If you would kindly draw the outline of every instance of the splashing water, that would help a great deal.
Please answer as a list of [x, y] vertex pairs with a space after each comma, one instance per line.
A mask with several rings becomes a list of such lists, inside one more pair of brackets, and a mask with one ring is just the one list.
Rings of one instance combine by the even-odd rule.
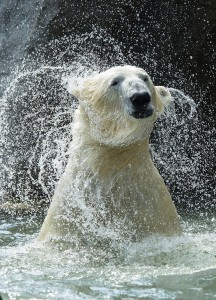
[[[153, 132], [152, 147], [153, 156], [158, 167], [172, 193], [174, 201], [180, 210], [183, 208], [189, 211], [204, 209], [206, 204], [213, 208], [215, 204], [215, 187], [212, 183], [213, 177], [207, 173], [208, 165], [205, 159], [209, 153], [213, 153], [214, 131], [205, 131], [203, 123], [199, 115], [198, 105], [190, 97], [179, 90], [172, 88], [168, 88], [173, 98], [171, 104], [162, 117], [158, 121]], [[204, 146], [203, 140], [207, 140]], [[209, 190], [207, 192], [207, 185]]]
[[[4, 170], [1, 174], [0, 182], [2, 194], [2, 200], [6, 199], [32, 203], [34, 200], [37, 203], [46, 201], [50, 202], [55, 183], [59, 178], [65, 166], [67, 155], [68, 144], [71, 139], [70, 126], [72, 119], [72, 114], [76, 103], [67, 92], [67, 85], [72, 84], [85, 77], [106, 68], [106, 64], [102, 65], [96, 53], [88, 51], [88, 56], [77, 53], [77, 48], [84, 48], [83, 51], [87, 51], [83, 45], [84, 41], [93, 39], [97, 40], [103, 36], [99, 36], [94, 32], [89, 36], [86, 34], [77, 37], [63, 38], [59, 41], [55, 40], [49, 45], [49, 49], [55, 49], [55, 56], [50, 59], [44, 56], [49, 51], [44, 48], [35, 60], [31, 58], [23, 62], [23, 66], [18, 70], [15, 71], [12, 77], [8, 79], [8, 83], [1, 99], [2, 107], [0, 118], [1, 134], [1, 143], [3, 151], [1, 158]], [[121, 53], [118, 46], [114, 45], [122, 65]], [[67, 57], [73, 59], [68, 63], [65, 62], [65, 55], [67, 51]], [[71, 48], [67, 47], [69, 43]]]
[[[119, 44], [105, 32], [95, 28], [90, 35], [85, 34], [63, 38], [50, 42], [45, 49], [41, 49], [34, 59], [31, 57], [25, 60], [21, 69], [15, 71], [12, 77], [8, 78], [1, 101], [2, 108], [0, 117], [2, 153], [0, 157], [4, 171], [0, 174], [1, 195], [2, 201], [6, 199], [39, 204], [49, 203], [52, 197], [54, 187], [64, 169], [68, 155], [68, 145], [71, 138], [70, 125], [76, 102], [68, 93], [66, 89], [89, 75], [102, 71], [116, 64], [137, 64], [131, 52], [125, 57]], [[211, 167], [205, 161], [205, 156], [213, 154], [214, 133], [205, 129], [192, 99], [175, 89], [169, 88], [173, 96], [173, 101], [168, 111], [158, 122], [152, 136], [152, 148], [157, 166], [168, 185], [179, 208], [194, 209], [214, 206], [215, 202], [212, 198], [215, 193], [212, 181]], [[143, 62], [147, 69], [156, 68], [153, 61], [147, 53]], [[106, 43], [108, 48], [103, 51], [97, 44]], [[183, 76], [179, 80], [184, 83]], [[203, 139], [209, 142], [204, 143]]]
[[41, 221], [35, 218], [27, 221], [24, 217], [16, 220], [0, 221], [1, 242], [4, 246], [0, 250], [0, 273], [1, 277], [0, 286], [0, 291], [4, 299], [105, 299], [126, 298], [137, 299], [146, 297], [150, 299], [193, 299], [194, 295], [198, 299], [214, 299], [215, 293], [216, 268], [215, 247], [216, 243], [215, 234], [215, 219], [201, 218], [183, 221], [184, 236], [172, 238], [165, 238], [157, 236], [150, 237], [138, 243], [116, 243], [114, 248], [101, 247], [97, 248], [63, 249], [59, 247], [51, 250], [48, 245], [43, 246], [34, 241], [37, 235], [37, 231]]
[[[111, 228], [98, 234], [110, 236], [113, 241], [112, 245], [104, 244], [97, 248], [92, 246], [72, 249], [63, 249], [60, 244], [54, 250], [35, 241], [43, 218], [33, 216], [12, 218], [0, 215], [0, 279], [0, 292], [4, 299], [122, 299], [214, 299], [216, 294], [215, 216], [203, 213], [198, 216], [181, 214], [184, 233], [181, 237], [169, 238], [154, 236], [138, 243], [116, 239]], [[51, 199], [55, 185], [64, 170], [69, 150], [69, 143], [72, 138], [70, 129], [76, 102], [67, 92], [70, 85], [80, 81], [87, 76], [104, 70], [115, 64], [137, 64], [131, 52], [126, 59], [119, 45], [112, 39], [111, 50], [101, 54], [95, 45], [94, 52], [83, 46], [85, 41], [94, 46], [95, 38], [99, 43], [104, 33], [94, 31], [91, 36], [86, 35], [53, 41], [47, 46], [54, 55], [46, 58], [47, 49], [41, 51], [35, 61], [30, 58], [24, 62], [23, 67], [15, 71], [12, 77], [8, 78], [1, 100], [0, 123], [2, 133], [0, 139], [3, 151], [0, 156], [3, 169], [0, 180], [1, 184], [1, 201], [11, 200], [30, 204], [35, 210], [37, 206], [47, 207]], [[213, 193], [210, 189], [211, 185], [203, 158], [207, 153], [211, 153], [212, 142], [210, 138], [213, 133], [205, 130], [200, 120], [197, 104], [182, 92], [173, 88], [168, 88], [174, 98], [171, 105], [157, 123], [151, 139], [151, 148], [154, 160], [171, 191], [174, 199], [179, 208], [199, 206], [203, 202], [211, 202]], [[149, 70], [157, 64], [146, 54], [144, 62]], [[89, 225], [94, 232], [94, 224], [89, 216]], [[209, 142], [203, 144], [202, 137]]]

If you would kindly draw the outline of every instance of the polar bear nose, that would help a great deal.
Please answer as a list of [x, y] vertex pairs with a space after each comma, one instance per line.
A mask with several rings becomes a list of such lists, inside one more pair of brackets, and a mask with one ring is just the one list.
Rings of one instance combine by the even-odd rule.
[[137, 93], [133, 94], [130, 98], [130, 100], [132, 103], [134, 107], [146, 106], [146, 105], [150, 103], [151, 99], [151, 97], [149, 93], [147, 92], [143, 92], [145, 93]]

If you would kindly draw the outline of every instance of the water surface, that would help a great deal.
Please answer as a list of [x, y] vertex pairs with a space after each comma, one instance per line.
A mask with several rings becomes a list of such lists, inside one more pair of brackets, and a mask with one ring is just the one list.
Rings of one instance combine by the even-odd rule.
[[43, 245], [36, 240], [42, 221], [42, 217], [25, 217], [7, 218], [1, 215], [0, 228], [0, 291], [3, 299], [184, 299], [198, 299], [202, 300], [216, 299], [216, 228], [214, 216], [182, 216], [182, 223], [185, 233], [179, 237], [168, 237], [153, 236], [136, 243], [127, 243], [122, 241], [112, 245], [99, 248], [61, 249], [61, 245], [54, 247]]

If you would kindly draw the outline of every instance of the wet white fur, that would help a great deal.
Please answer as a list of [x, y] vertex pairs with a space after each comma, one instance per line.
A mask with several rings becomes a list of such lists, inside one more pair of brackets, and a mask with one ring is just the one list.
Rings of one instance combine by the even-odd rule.
[[[67, 237], [76, 235], [84, 237], [91, 233], [98, 236], [101, 231], [103, 235], [109, 231], [118, 232], [123, 236], [130, 236], [136, 239], [152, 233], [156, 233], [169, 235], [181, 233], [178, 215], [170, 195], [149, 154], [149, 137], [155, 121], [163, 111], [164, 107], [168, 105], [171, 99], [171, 95], [166, 88], [159, 86], [154, 86], [148, 74], [142, 69], [131, 66], [121, 66], [112, 68], [95, 76], [88, 78], [79, 86], [70, 91], [79, 101], [79, 106], [75, 114], [73, 124], [73, 138], [70, 149], [70, 155], [66, 169], [59, 182], [51, 205], [41, 230], [39, 239], [43, 240], [53, 236], [64, 239]], [[134, 92], [146, 92], [151, 95], [151, 104], [154, 109], [153, 115], [143, 119], [137, 119], [131, 116], [133, 107], [129, 99]], [[117, 79], [119, 84], [112, 84]]]

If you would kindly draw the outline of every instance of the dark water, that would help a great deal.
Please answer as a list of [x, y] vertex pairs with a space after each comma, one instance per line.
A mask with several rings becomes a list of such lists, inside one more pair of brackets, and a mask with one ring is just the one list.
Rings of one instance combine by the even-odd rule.
[[3, 299], [189, 299], [211, 300], [216, 298], [216, 232], [215, 217], [207, 217], [203, 216], [197, 217], [183, 216], [182, 223], [185, 233], [179, 237], [168, 238], [156, 236], [150, 237], [138, 243], [125, 244], [124, 241], [109, 248], [83, 249], [71, 249], [63, 250], [43, 245], [36, 241], [39, 228], [42, 221], [39, 217], [26, 218], [6, 219], [1, 218], [0, 225], [0, 291]]

